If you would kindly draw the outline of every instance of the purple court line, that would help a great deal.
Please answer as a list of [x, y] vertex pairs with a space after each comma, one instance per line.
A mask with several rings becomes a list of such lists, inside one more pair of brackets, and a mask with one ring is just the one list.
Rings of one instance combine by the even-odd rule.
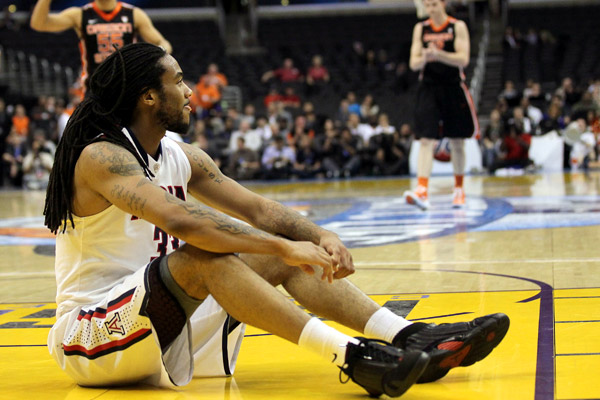
[[[533, 400], [554, 400], [555, 371], [554, 356], [554, 319], [553, 296], [553, 288], [549, 285], [543, 282], [533, 279], [509, 275], [476, 271], [467, 271], [436, 269], [428, 269], [412, 268], [410, 269], [402, 269], [402, 271], [437, 272], [462, 273], [502, 277], [526, 281], [534, 284], [540, 287], [540, 292], [529, 298], [519, 301], [519, 303], [526, 303], [535, 300], [540, 299], [538, 334], [538, 346], [536, 366], [535, 395]], [[390, 268], [370, 268], [369, 271], [376, 270], [397, 270]]]

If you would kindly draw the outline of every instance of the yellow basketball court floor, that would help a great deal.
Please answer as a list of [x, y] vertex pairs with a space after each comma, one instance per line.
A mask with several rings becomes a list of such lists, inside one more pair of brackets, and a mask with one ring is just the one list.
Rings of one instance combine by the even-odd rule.
[[[451, 209], [452, 177], [434, 177], [431, 181], [431, 210], [423, 212], [404, 205], [400, 195], [416, 182], [406, 179], [384, 179], [274, 184], [248, 184], [250, 188], [295, 208], [323, 226], [336, 231], [352, 251], [357, 269], [351, 280], [378, 302], [412, 320], [442, 323], [468, 320], [487, 313], [503, 312], [509, 315], [512, 324], [505, 339], [489, 357], [471, 367], [455, 369], [439, 382], [413, 386], [402, 399], [486, 399], [567, 400], [600, 398], [600, 386], [596, 381], [600, 367], [600, 173], [583, 174], [576, 173], [497, 178], [475, 176], [464, 179], [468, 200], [464, 210]], [[0, 399], [145, 399], [366, 399], [366, 391], [351, 382], [341, 385], [337, 368], [319, 357], [258, 329], [248, 327], [233, 378], [194, 379], [189, 385], [172, 390], [144, 386], [95, 389], [78, 387], [54, 364], [45, 345], [47, 333], [54, 320], [56, 288], [53, 271], [53, 239], [42, 226], [43, 192], [0, 191]], [[354, 336], [358, 333], [339, 328]]]

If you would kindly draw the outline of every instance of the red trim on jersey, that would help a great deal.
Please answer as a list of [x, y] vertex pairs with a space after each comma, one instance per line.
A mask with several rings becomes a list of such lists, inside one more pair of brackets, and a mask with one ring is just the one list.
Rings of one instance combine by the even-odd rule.
[[80, 52], [81, 58], [82, 67], [81, 78], [81, 84], [83, 88], [85, 84], [85, 82], [86, 78], [87, 80], [88, 74], [88, 70], [87, 55], [85, 43], [84, 39], [82, 38], [78, 44]]
[[476, 139], [480, 139], [480, 127], [478, 121], [477, 114], [475, 109], [475, 105], [469, 90], [465, 83], [461, 81], [460, 85], [463, 90], [468, 103], [471, 114], [473, 120], [474, 130], [472, 137]]
[[122, 8], [122, 3], [117, 1], [117, 5], [114, 10], [113, 10], [109, 13], [107, 13], [100, 9], [95, 2], [92, 5], [92, 6], [94, 10], [100, 17], [106, 21], [110, 21], [120, 12]]
[[75, 351], [83, 353], [88, 356], [92, 356], [99, 352], [107, 350], [116, 347], [125, 345], [150, 331], [150, 329], [141, 329], [124, 338], [116, 341], [112, 341], [108, 343], [100, 345], [89, 350], [84, 347], [80, 345], [63, 346], [63, 351], [68, 352]]
[[442, 25], [438, 26], [436, 26], [434, 22], [430, 17], [427, 21], [431, 27], [434, 32], [439, 32], [445, 29], [449, 24], [449, 23], [453, 23], [457, 21], [455, 18], [448, 16], [446, 20]]
[[110, 313], [112, 311], [121, 307], [127, 303], [130, 302], [133, 296], [133, 292], [132, 294], [126, 297], [117, 303], [112, 305], [107, 308], [105, 312], [99, 312], [95, 311], [91, 314], [79, 315], [77, 319], [79, 321], [83, 319], [87, 320], [91, 320], [91, 318], [95, 318], [102, 319], [106, 318], [106, 314]]

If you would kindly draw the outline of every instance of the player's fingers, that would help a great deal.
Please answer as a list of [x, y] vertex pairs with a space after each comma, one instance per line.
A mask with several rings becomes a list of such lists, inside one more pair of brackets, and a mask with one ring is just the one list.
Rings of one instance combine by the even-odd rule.
[[315, 272], [313, 267], [307, 264], [302, 264], [298, 266], [302, 271], [310, 275], [313, 275]]
[[323, 280], [327, 279], [329, 283], [332, 283], [333, 281], [333, 270], [331, 266], [331, 264], [329, 267], [325, 268], [323, 268], [323, 272], [321, 278], [321, 280]]

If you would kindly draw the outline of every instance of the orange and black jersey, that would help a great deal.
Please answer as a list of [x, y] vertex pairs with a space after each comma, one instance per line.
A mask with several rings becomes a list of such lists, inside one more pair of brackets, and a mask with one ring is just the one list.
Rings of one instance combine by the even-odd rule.
[[96, 4], [92, 2], [82, 7], [82, 17], [80, 47], [82, 62], [82, 75], [83, 81], [92, 74], [96, 67], [114, 51], [114, 46], [120, 48], [135, 41], [134, 22], [133, 14], [134, 6], [125, 3], [119, 2], [113, 11], [106, 12], [98, 8]]
[[[440, 26], [435, 26], [431, 18], [421, 22], [422, 26], [422, 40], [423, 48], [427, 48], [431, 45], [448, 52], [455, 52], [454, 42], [456, 35], [456, 31], [455, 26], [458, 20], [452, 17], [448, 17], [445, 23]], [[439, 84], [450, 83], [455, 83], [464, 80], [464, 76], [462, 68], [452, 66], [439, 62], [427, 62], [422, 73], [422, 79], [426, 82]]]

